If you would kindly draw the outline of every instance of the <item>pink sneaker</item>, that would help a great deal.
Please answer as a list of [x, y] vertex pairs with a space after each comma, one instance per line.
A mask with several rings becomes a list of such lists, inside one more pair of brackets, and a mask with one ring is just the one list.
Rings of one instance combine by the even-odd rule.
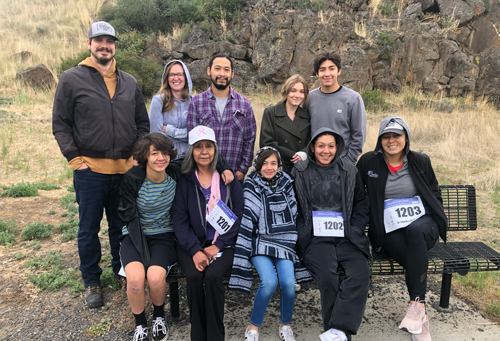
[[415, 334], [420, 334], [422, 331], [422, 326], [424, 322], [425, 318], [425, 308], [420, 304], [418, 296], [415, 301], [409, 304], [409, 306], [406, 315], [398, 328], [405, 330], [410, 333]]
[[412, 340], [415, 341], [432, 341], [429, 328], [430, 326], [430, 324], [427, 316], [425, 316], [425, 321], [422, 326], [422, 332], [419, 334], [413, 334], [412, 336]]

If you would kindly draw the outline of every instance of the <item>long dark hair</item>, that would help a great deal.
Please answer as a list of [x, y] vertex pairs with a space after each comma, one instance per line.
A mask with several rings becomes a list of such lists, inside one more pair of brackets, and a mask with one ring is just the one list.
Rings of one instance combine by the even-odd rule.
[[180, 65], [183, 69], [185, 81], [185, 85], [182, 94], [182, 99], [187, 99], [189, 96], [189, 87], [187, 78], [187, 74], [185, 73], [183, 65], [179, 62], [176, 61], [169, 64], [164, 74], [161, 87], [158, 94], [163, 94], [162, 103], [162, 112], [168, 112], [175, 108], [176, 108], [173, 95], [168, 81], [168, 75], [170, 71], [174, 65]]

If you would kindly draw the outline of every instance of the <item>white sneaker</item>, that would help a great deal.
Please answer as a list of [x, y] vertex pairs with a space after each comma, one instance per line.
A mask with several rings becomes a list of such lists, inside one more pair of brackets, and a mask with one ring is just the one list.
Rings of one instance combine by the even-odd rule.
[[258, 341], [259, 337], [259, 332], [255, 330], [249, 330], [250, 326], [248, 326], [245, 332], [245, 341]]
[[[347, 338], [343, 332], [337, 330], [332, 328], [332, 329], [329, 330], [320, 335], [319, 337], [321, 341], [347, 341]], [[338, 334], [341, 333], [343, 334], [343, 336]]]
[[281, 340], [286, 341], [295, 341], [293, 334], [293, 332], [290, 326], [284, 326], [279, 328], [279, 333]]
[[427, 315], [425, 317], [425, 321], [422, 326], [422, 332], [419, 334], [413, 334], [412, 336], [412, 340], [415, 341], [432, 341], [432, 339], [430, 335], [430, 324]]
[[419, 301], [419, 298], [417, 297], [414, 302], [410, 303], [405, 316], [399, 327], [399, 329], [405, 330], [413, 334], [420, 334], [422, 331], [422, 326], [424, 322], [425, 318], [425, 307], [422, 306]]

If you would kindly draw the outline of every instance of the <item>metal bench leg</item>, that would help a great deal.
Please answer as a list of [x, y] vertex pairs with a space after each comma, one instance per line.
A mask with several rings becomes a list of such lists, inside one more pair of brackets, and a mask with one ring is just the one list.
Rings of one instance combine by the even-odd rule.
[[178, 281], [175, 281], [169, 284], [170, 296], [170, 312], [172, 317], [177, 319], [180, 317], [179, 300]]
[[449, 301], [450, 297], [451, 289], [452, 274], [443, 273], [442, 278], [441, 294], [440, 297], [439, 306], [436, 301], [433, 305], [434, 308], [441, 312], [453, 312], [449, 305]]

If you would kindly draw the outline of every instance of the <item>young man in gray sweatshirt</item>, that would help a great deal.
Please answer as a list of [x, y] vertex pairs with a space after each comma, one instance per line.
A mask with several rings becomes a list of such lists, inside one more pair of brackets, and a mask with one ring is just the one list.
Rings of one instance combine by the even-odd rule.
[[322, 51], [314, 58], [314, 72], [320, 81], [320, 87], [313, 90], [309, 93], [309, 99], [308, 108], [311, 119], [311, 131], [313, 135], [320, 128], [324, 127], [332, 129], [341, 135], [345, 142], [345, 148], [341, 156], [345, 158], [354, 164], [361, 153], [366, 137], [366, 115], [364, 103], [359, 93], [344, 86], [339, 85], [338, 81], [338, 77], [341, 73], [341, 60], [340, 55], [332, 51]]

